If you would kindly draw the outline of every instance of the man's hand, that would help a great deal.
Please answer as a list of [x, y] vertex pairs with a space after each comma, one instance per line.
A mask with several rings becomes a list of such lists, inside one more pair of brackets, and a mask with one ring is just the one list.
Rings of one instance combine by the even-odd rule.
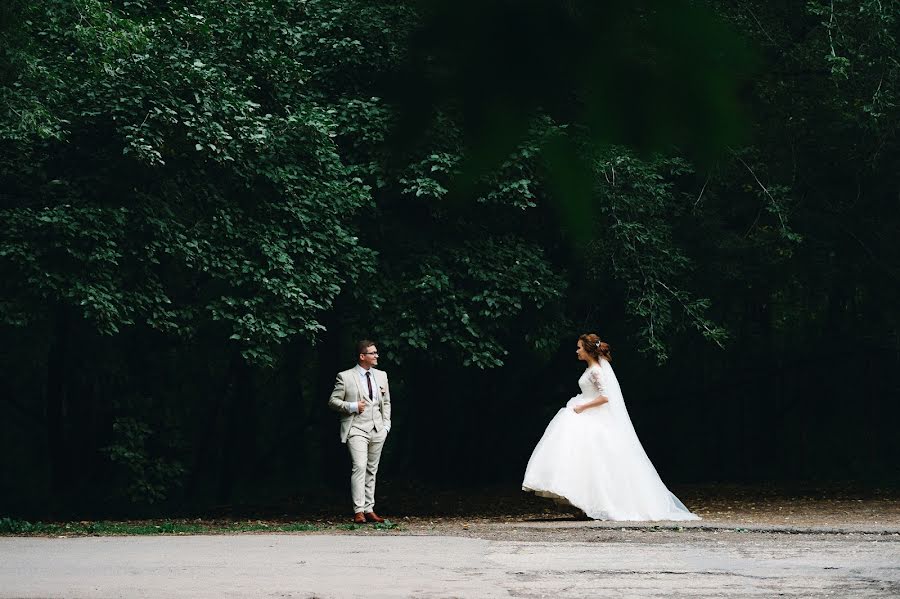
[[363, 413], [367, 405], [365, 401], [359, 401], [357, 405], [359, 415]]

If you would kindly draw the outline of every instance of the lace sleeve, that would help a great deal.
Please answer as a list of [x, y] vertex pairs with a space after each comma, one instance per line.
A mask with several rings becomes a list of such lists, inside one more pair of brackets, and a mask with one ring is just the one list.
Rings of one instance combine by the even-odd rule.
[[602, 368], [598, 366], [592, 368], [589, 372], [589, 379], [598, 391], [600, 395], [606, 395], [603, 383]]

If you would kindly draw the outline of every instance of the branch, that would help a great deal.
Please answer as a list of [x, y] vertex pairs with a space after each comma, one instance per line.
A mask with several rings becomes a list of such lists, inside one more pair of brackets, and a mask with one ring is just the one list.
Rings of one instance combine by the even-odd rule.
[[[777, 208], [778, 203], [765, 186], [756, 175], [752, 169], [733, 149], [729, 148], [732, 153], [748, 170], [764, 193]], [[787, 228], [783, 218], [779, 210], [775, 209], [775, 213], [779, 220], [783, 232], [787, 234]]]
[[724, 349], [724, 345], [722, 343], [716, 336], [716, 332], [711, 328], [703, 317], [697, 313], [695, 309], [684, 302], [678, 293], [669, 288], [667, 285], [658, 279], [654, 279], [654, 282], [663, 288], [673, 296], [679, 303], [685, 311], [688, 314], [697, 322], [699, 322], [703, 329], [709, 334], [712, 341], [722, 349]]
[[767, 38], [774, 44], [777, 45], [777, 42], [769, 34], [758, 19], [753, 11], [748, 9], [747, 11], [751, 16], [765, 36]]
[[837, 57], [834, 46], [832, 31], [834, 18], [834, 4], [833, 0], [832, 0], [830, 4], [830, 16], [828, 28], [828, 33], [831, 52], [832, 57]]
[[696, 209], [697, 206], [701, 200], [704, 192], [710, 179], [711, 175], [712, 174], [708, 174], [706, 179], [701, 189], [697, 199], [692, 207], [692, 211]]
[[894, 279], [900, 281], [900, 276], [893, 266], [880, 260], [872, 250], [853, 232], [848, 228], [842, 224], [840, 226], [843, 231], [854, 240], [855, 240], [868, 256], [873, 263], [881, 267], [885, 271]]

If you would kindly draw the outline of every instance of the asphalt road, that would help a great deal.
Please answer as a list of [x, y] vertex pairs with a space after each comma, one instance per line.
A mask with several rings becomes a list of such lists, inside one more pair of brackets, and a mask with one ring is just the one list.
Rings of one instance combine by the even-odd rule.
[[54, 538], [0, 538], [0, 598], [78, 597], [83, 598], [363, 597], [370, 599], [382, 597], [740, 597], [900, 597], [900, 536], [895, 533], [794, 534], [734, 531], [591, 528], [586, 522], [578, 541], [559, 540], [550, 530], [530, 529], [526, 540], [398, 534], [261, 534], [186, 536]]

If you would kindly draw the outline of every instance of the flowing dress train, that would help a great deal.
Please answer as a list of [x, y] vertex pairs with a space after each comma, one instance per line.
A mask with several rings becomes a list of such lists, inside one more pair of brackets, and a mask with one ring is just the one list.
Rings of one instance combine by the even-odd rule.
[[[617, 379], [608, 361], [602, 359], [599, 364], [587, 368], [578, 381], [581, 393], [571, 399], [552, 419], [534, 450], [527, 467], [522, 485], [523, 490], [570, 504], [582, 510], [589, 518], [615, 521], [690, 520], [699, 519], [665, 486], [645, 452], [635, 432], [626, 408]], [[610, 401], [602, 406], [590, 408], [578, 414], [573, 410], [574, 406], [593, 400], [599, 395], [605, 395]]]

